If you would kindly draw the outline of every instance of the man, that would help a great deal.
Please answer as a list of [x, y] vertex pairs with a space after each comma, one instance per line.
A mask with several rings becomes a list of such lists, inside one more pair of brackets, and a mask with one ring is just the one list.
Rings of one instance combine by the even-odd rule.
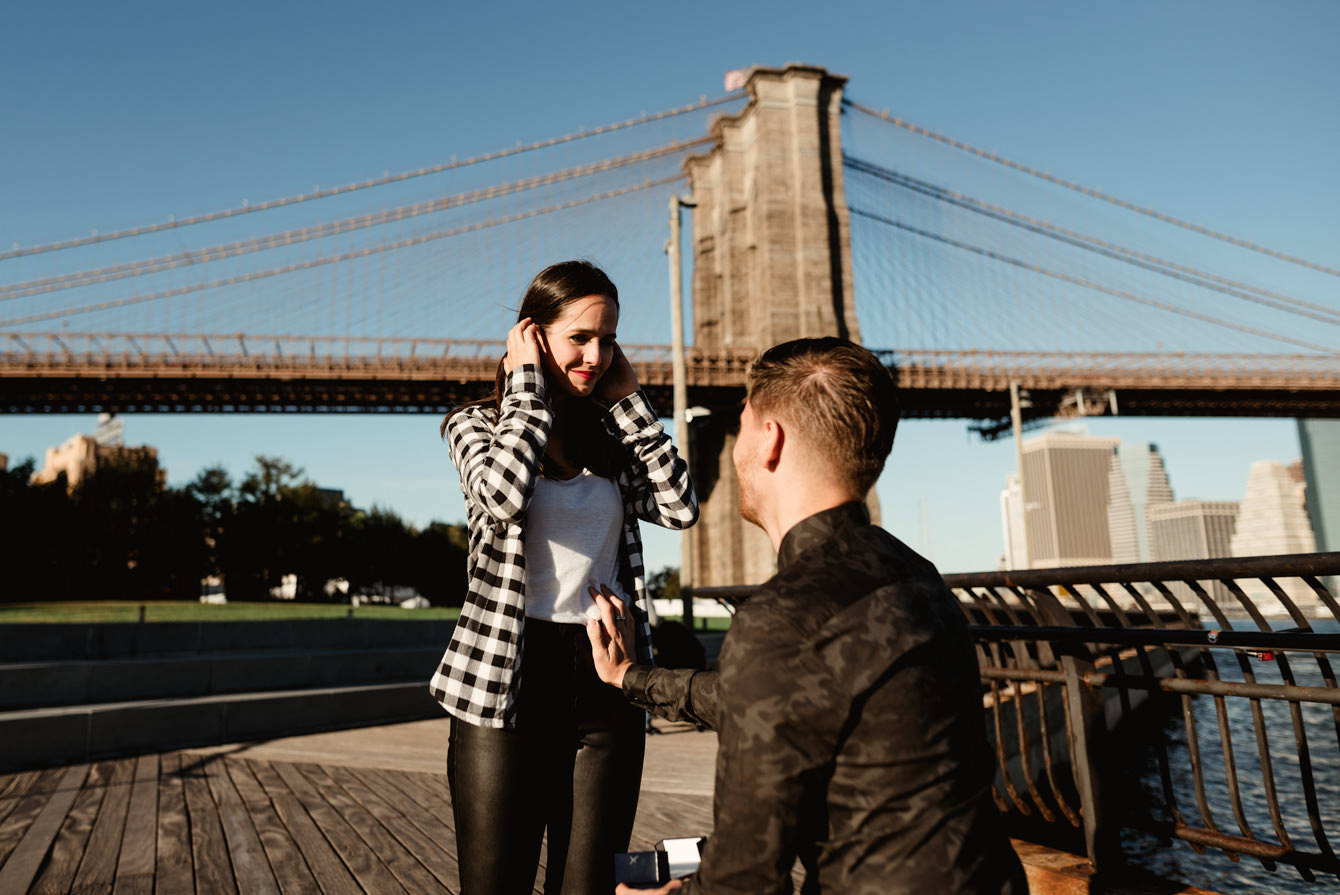
[[683, 893], [791, 893], [790, 873], [797, 857], [805, 869], [804, 893], [983, 893], [1021, 895], [1027, 891], [1021, 865], [1010, 846], [991, 796], [993, 765], [987, 745], [976, 654], [956, 602], [931, 564], [870, 521], [864, 502], [891, 449], [899, 412], [892, 378], [871, 352], [843, 339], [794, 340], [770, 349], [752, 366], [734, 454], [742, 517], [764, 528], [778, 553], [778, 572], [738, 609], [720, 655], [719, 672], [651, 668], [630, 662], [633, 620], [619, 599], [595, 593], [602, 619], [587, 623], [599, 675], [633, 702], [667, 719], [703, 722], [719, 732], [713, 829], [697, 873], [683, 881]]

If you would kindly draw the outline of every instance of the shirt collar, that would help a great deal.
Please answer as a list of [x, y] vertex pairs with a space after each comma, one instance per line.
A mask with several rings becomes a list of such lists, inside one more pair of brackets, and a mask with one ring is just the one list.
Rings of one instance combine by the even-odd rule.
[[852, 501], [814, 514], [795, 524], [783, 537], [778, 553], [778, 572], [784, 571], [800, 557], [811, 549], [822, 544], [844, 529], [863, 526], [870, 524], [869, 512], [864, 502]]

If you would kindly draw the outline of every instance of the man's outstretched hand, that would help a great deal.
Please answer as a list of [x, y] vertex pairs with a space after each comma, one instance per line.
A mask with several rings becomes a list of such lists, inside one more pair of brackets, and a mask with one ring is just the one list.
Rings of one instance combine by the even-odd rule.
[[626, 670], [633, 664], [631, 656], [635, 654], [634, 618], [631, 611], [617, 595], [605, 584], [599, 589], [590, 586], [588, 590], [595, 602], [600, 614], [600, 618], [588, 620], [586, 624], [588, 636], [591, 642], [595, 669], [601, 680], [621, 689]]

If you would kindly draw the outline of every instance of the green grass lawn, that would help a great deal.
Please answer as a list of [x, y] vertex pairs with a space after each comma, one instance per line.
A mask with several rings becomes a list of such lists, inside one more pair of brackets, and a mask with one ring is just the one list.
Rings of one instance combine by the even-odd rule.
[[249, 603], [243, 602], [216, 605], [193, 602], [64, 601], [56, 602], [0, 603], [0, 623], [70, 623], [139, 622], [143, 608], [145, 622], [257, 621], [301, 619], [339, 619], [418, 620], [454, 620], [460, 615], [458, 608], [403, 609], [396, 606], [362, 606], [354, 608], [345, 605], [284, 602]]
[[[713, 617], [695, 618], [695, 633], [723, 633], [729, 630], [731, 617]], [[683, 620], [681, 616], [663, 616], [664, 619], [679, 622]]]

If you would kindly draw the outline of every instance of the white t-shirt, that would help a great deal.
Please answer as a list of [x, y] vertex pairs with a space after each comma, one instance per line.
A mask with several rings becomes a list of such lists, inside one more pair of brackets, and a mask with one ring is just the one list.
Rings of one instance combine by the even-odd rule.
[[619, 544], [622, 533], [624, 509], [621, 493], [614, 482], [586, 470], [568, 480], [537, 479], [527, 512], [525, 568], [526, 616], [563, 623], [582, 623], [599, 615], [587, 587], [606, 585], [622, 598], [626, 598], [618, 581]]

